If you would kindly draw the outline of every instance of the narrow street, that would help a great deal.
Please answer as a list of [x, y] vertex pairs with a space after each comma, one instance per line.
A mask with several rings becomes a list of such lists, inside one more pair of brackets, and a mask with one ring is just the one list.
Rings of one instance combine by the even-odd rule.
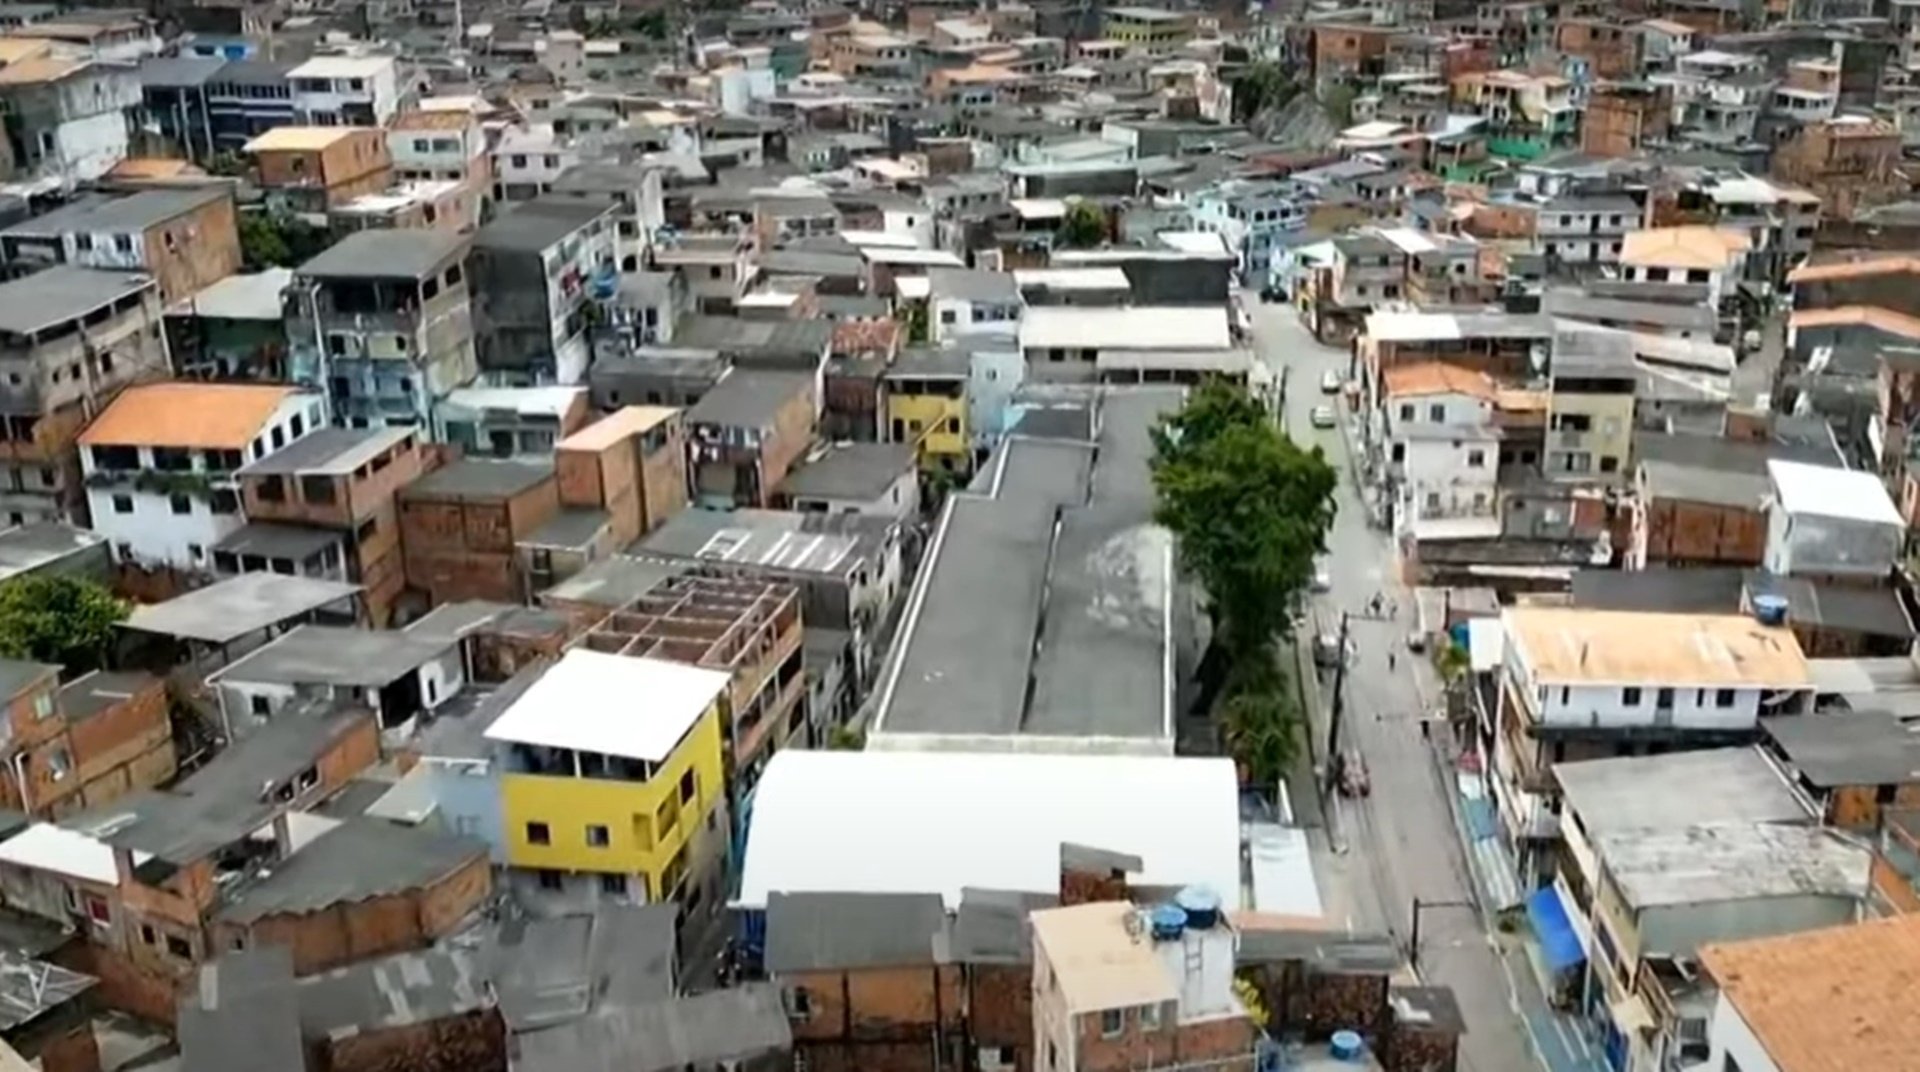
[[[1412, 900], [1422, 900], [1418, 965], [1424, 980], [1452, 987], [1468, 1028], [1459, 1064], [1471, 1072], [1520, 1072], [1545, 1067], [1555, 1072], [1583, 1072], [1596, 1067], [1591, 1049], [1546, 1008], [1514, 937], [1492, 934], [1484, 926], [1454, 815], [1449, 775], [1420, 730], [1420, 719], [1435, 706], [1440, 687], [1429, 662], [1405, 648], [1415, 617], [1413, 592], [1399, 584], [1389, 536], [1370, 524], [1350, 456], [1346, 429], [1313, 429], [1309, 416], [1315, 406], [1336, 405], [1344, 426], [1349, 414], [1335, 396], [1321, 393], [1321, 379], [1328, 370], [1348, 371], [1348, 352], [1316, 343], [1288, 304], [1251, 304], [1257, 352], [1275, 372], [1288, 368], [1285, 426], [1300, 444], [1320, 446], [1339, 472], [1338, 513], [1329, 542], [1330, 592], [1314, 597], [1315, 630], [1337, 632], [1342, 612], [1351, 613], [1350, 633], [1357, 656], [1347, 671], [1344, 749], [1362, 755], [1371, 775], [1371, 795], [1360, 800], [1332, 797], [1328, 802], [1330, 832], [1352, 893], [1353, 927], [1391, 932], [1405, 950], [1412, 931]], [[1312, 711], [1318, 754], [1326, 756], [1327, 710]], [[1377, 593], [1390, 608], [1371, 618], [1362, 618]]]

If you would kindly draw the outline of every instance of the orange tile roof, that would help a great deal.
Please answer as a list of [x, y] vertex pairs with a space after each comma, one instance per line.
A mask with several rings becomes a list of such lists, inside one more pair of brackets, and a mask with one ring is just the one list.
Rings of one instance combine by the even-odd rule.
[[1920, 984], [1920, 915], [1905, 915], [1860, 924], [1702, 947], [1699, 958], [1780, 1072], [1898, 1072], [1920, 1069], [1920, 1017], [1913, 1015], [1912, 998]]
[[674, 407], [639, 405], [626, 406], [562, 439], [556, 445], [556, 450], [603, 451], [623, 439], [642, 434], [679, 412]]
[[130, 157], [120, 161], [108, 173], [110, 177], [120, 179], [141, 179], [201, 176], [206, 173], [187, 160], [147, 157]]
[[1439, 361], [1429, 361], [1394, 366], [1385, 370], [1386, 396], [1390, 397], [1427, 395], [1445, 393], [1459, 393], [1490, 401], [1496, 397], [1496, 387], [1491, 378], [1484, 373]]
[[1750, 238], [1739, 231], [1702, 225], [1687, 225], [1643, 230], [1627, 233], [1620, 257], [1622, 264], [1714, 270], [1724, 269], [1734, 253], [1746, 253], [1751, 247]]
[[1870, 327], [1907, 338], [1920, 340], [1920, 318], [1875, 306], [1850, 305], [1835, 308], [1798, 310], [1791, 315], [1790, 325], [1794, 328], [1857, 325]]
[[83, 60], [58, 58], [50, 56], [41, 56], [0, 66], [0, 85], [24, 85], [41, 84], [57, 81], [86, 67], [88, 63]]
[[1864, 278], [1892, 274], [1920, 274], [1920, 258], [1901, 256], [1887, 256], [1804, 265], [1791, 271], [1787, 277], [1788, 283], [1813, 282], [1836, 279]]
[[117, 397], [78, 439], [82, 445], [136, 446], [151, 445], [204, 449], [240, 449], [251, 443], [284, 400], [298, 392], [292, 386], [166, 382], [129, 387]]

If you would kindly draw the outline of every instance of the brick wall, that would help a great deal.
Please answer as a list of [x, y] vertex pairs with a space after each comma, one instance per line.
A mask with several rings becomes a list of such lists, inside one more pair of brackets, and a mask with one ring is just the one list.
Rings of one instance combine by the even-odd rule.
[[362, 1031], [318, 1044], [326, 1072], [506, 1072], [509, 1066], [506, 1028], [497, 1010], [489, 1008], [402, 1027]]
[[1159, 1030], [1143, 1030], [1137, 1018], [1127, 1017], [1123, 1033], [1110, 1039], [1102, 1034], [1099, 1014], [1078, 1017], [1077, 1058], [1081, 1072], [1126, 1072], [1153, 1067], [1201, 1063], [1218, 1072], [1251, 1072], [1254, 1066], [1253, 1047], [1258, 1032], [1251, 1020], [1241, 1017], [1229, 1017], [1187, 1024], [1174, 1024], [1169, 1009]]
[[1029, 1072], [1033, 1067], [1032, 1045], [1034, 1034], [1032, 1003], [1033, 970], [1030, 964], [974, 964], [966, 969], [968, 1022], [973, 1044], [980, 1048], [1012, 1047], [1016, 1072]]
[[1765, 517], [1756, 510], [1671, 499], [1654, 499], [1646, 505], [1647, 563], [1712, 564], [1758, 566], [1764, 557], [1767, 534]]
[[806, 989], [812, 1014], [792, 1024], [796, 1051], [806, 1053], [813, 1068], [838, 1072], [925, 1072], [936, 1065], [937, 1038], [958, 1039], [963, 1010], [961, 972], [957, 966], [947, 965], [839, 972], [800, 973], [783, 977], [781, 984]]

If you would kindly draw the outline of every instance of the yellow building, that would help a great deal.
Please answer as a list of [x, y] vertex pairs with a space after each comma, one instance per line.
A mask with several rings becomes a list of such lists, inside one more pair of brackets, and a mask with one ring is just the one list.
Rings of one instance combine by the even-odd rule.
[[1173, 52], [1194, 36], [1196, 27], [1193, 14], [1154, 8], [1129, 6], [1108, 8], [1104, 21], [1103, 37], [1151, 55], [1163, 55]]
[[968, 356], [964, 350], [948, 351], [910, 351], [901, 355], [886, 377], [886, 418], [888, 440], [913, 445], [922, 467], [962, 472], [971, 470], [971, 434], [967, 402]]
[[1616, 483], [1624, 480], [1629, 470], [1638, 374], [1631, 347], [1611, 334], [1577, 333], [1564, 336], [1556, 345], [1552, 366], [1543, 472], [1551, 479]]
[[675, 662], [576, 649], [570, 651], [491, 724], [485, 736], [502, 747], [501, 812], [509, 865], [535, 872], [542, 889], [559, 890], [592, 882], [604, 893], [649, 903], [682, 898], [690, 875], [701, 882], [727, 841], [725, 815], [714, 815], [725, 799], [721, 706], [730, 675]]

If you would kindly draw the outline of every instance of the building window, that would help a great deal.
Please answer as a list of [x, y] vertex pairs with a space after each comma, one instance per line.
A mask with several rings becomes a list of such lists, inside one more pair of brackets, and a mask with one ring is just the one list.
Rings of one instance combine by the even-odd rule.
[[176, 515], [186, 515], [192, 513], [192, 501], [187, 495], [175, 494], [169, 497], [169, 504], [172, 513]]
[[539, 888], [548, 891], [559, 891], [564, 889], [564, 874], [557, 870], [543, 869], [538, 871], [537, 878]]
[[689, 768], [682, 777], [679, 784], [680, 799], [683, 804], [689, 804], [695, 801], [698, 795], [698, 780], [697, 773]]
[[1638, 687], [1624, 687], [1622, 691], [1622, 702], [1625, 707], [1639, 707], [1642, 701], [1642, 689]]
[[810, 1019], [812, 1011], [810, 994], [805, 987], [794, 986], [783, 988], [782, 993], [783, 1004], [789, 1017], [798, 1020]]
[[126, 495], [113, 495], [112, 500], [113, 511], [117, 514], [131, 514], [134, 508], [132, 498]]
[[603, 874], [600, 878], [601, 892], [614, 896], [625, 896], [627, 892], [627, 876], [620, 874]]
[[1107, 1009], [1100, 1012], [1100, 1030], [1103, 1038], [1113, 1038], [1121, 1034], [1124, 1026], [1124, 1009]]
[[609, 844], [609, 832], [607, 826], [596, 824], [588, 824], [585, 829], [586, 842], [589, 847], [606, 848]]
[[1736, 690], [1723, 688], [1716, 691], [1715, 698], [1715, 705], [1720, 708], [1730, 708], [1734, 706], [1736, 695]]
[[191, 959], [193, 952], [191, 944], [184, 939], [170, 935], [165, 940], [166, 947], [169, 954], [175, 957], [185, 959]]
[[1485, 461], [1485, 455], [1483, 450], [1472, 450], [1468, 452], [1467, 461], [1467, 465], [1471, 468], [1479, 468], [1484, 467]]
[[526, 838], [529, 844], [546, 846], [551, 844], [550, 836], [550, 830], [547, 824], [543, 822], [527, 822], [525, 826]]
[[1415, 409], [1414, 404], [1402, 404], [1399, 408], [1399, 419], [1403, 421], [1413, 421], [1415, 414]]
[[1157, 1004], [1148, 1004], [1139, 1008], [1139, 1021], [1143, 1030], [1156, 1031], [1161, 1027], [1161, 1007]]

